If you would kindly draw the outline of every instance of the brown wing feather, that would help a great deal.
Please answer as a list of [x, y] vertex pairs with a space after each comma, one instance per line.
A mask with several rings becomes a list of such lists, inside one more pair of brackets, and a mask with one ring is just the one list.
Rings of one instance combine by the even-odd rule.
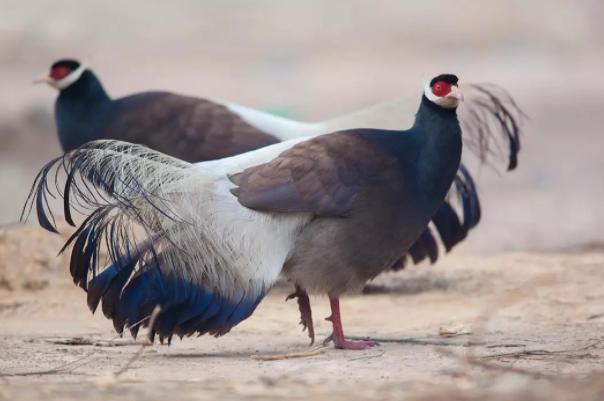
[[281, 154], [269, 163], [253, 167], [231, 177], [231, 181], [238, 186], [231, 191], [243, 206], [260, 211], [293, 212], [310, 212], [322, 216], [343, 216], [351, 212], [356, 199], [364, 187], [382, 178], [380, 172], [390, 172], [396, 160], [373, 146], [353, 131], [347, 131], [321, 136], [298, 144]]
[[250, 125], [224, 106], [207, 100], [167, 93], [147, 93], [139, 99], [133, 98], [124, 109], [128, 111], [122, 114], [104, 131], [113, 138], [145, 145], [151, 148], [189, 162], [198, 162], [223, 158], [253, 150], [279, 142], [276, 138], [261, 131]]

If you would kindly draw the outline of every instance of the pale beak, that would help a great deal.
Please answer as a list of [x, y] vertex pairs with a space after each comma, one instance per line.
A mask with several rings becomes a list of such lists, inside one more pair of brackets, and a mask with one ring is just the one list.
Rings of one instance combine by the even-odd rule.
[[53, 80], [50, 76], [46, 75], [42, 75], [34, 80], [32, 83], [32, 84], [51, 83]]
[[451, 91], [449, 94], [445, 95], [445, 97], [450, 98], [455, 98], [462, 102], [465, 100], [464, 96], [457, 86], [453, 86], [451, 87]]

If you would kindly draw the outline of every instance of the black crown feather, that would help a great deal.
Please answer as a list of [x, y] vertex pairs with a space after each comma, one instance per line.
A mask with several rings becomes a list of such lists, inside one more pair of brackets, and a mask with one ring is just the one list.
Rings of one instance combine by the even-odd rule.
[[51, 66], [51, 70], [57, 67], [66, 67], [73, 71], [77, 70], [81, 65], [81, 63], [76, 60], [72, 59], [62, 59], [57, 61]]
[[441, 81], [447, 83], [447, 84], [456, 85], [458, 84], [458, 78], [456, 75], [450, 74], [443, 74], [433, 78], [430, 82], [430, 87], [431, 87], [437, 82]]

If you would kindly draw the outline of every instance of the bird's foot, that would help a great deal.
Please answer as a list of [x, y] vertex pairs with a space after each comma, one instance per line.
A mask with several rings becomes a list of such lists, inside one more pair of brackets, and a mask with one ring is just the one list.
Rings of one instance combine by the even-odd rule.
[[312, 318], [312, 313], [310, 305], [310, 301], [307, 293], [300, 287], [296, 285], [296, 291], [285, 298], [287, 301], [296, 297], [301, 317], [300, 323], [303, 327], [303, 331], [308, 330], [308, 335], [311, 340], [310, 346], [314, 345], [315, 337], [314, 326]]
[[380, 345], [375, 341], [358, 341], [346, 340], [342, 326], [339, 302], [339, 297], [337, 296], [330, 295], [330, 302], [332, 313], [333, 314], [324, 320], [326, 320], [331, 322], [333, 326], [333, 332], [324, 340], [323, 345], [327, 345], [329, 342], [333, 341], [335, 349], [348, 349], [361, 350], [369, 347], [378, 346]]
[[[323, 341], [323, 345], [326, 346], [332, 341], [334, 342], [334, 347], [337, 349], [346, 349], [359, 350], [381, 345], [376, 341], [366, 341], [368, 340], [361, 341], [357, 341], [347, 340], [344, 338], [339, 338], [337, 335], [334, 340], [334, 334], [332, 333]], [[329, 320], [330, 318], [325, 319]]]

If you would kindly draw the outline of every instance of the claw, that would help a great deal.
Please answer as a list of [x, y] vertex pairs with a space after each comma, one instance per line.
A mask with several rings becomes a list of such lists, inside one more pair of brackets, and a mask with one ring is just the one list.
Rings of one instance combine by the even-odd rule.
[[315, 339], [314, 331], [314, 327], [312, 319], [312, 313], [309, 300], [308, 295], [302, 288], [296, 285], [296, 291], [286, 297], [286, 301], [291, 300], [289, 299], [297, 298], [299, 309], [301, 315], [301, 319], [299, 324], [303, 326], [303, 332], [308, 329], [308, 335], [311, 340], [311, 347], [314, 343]]

